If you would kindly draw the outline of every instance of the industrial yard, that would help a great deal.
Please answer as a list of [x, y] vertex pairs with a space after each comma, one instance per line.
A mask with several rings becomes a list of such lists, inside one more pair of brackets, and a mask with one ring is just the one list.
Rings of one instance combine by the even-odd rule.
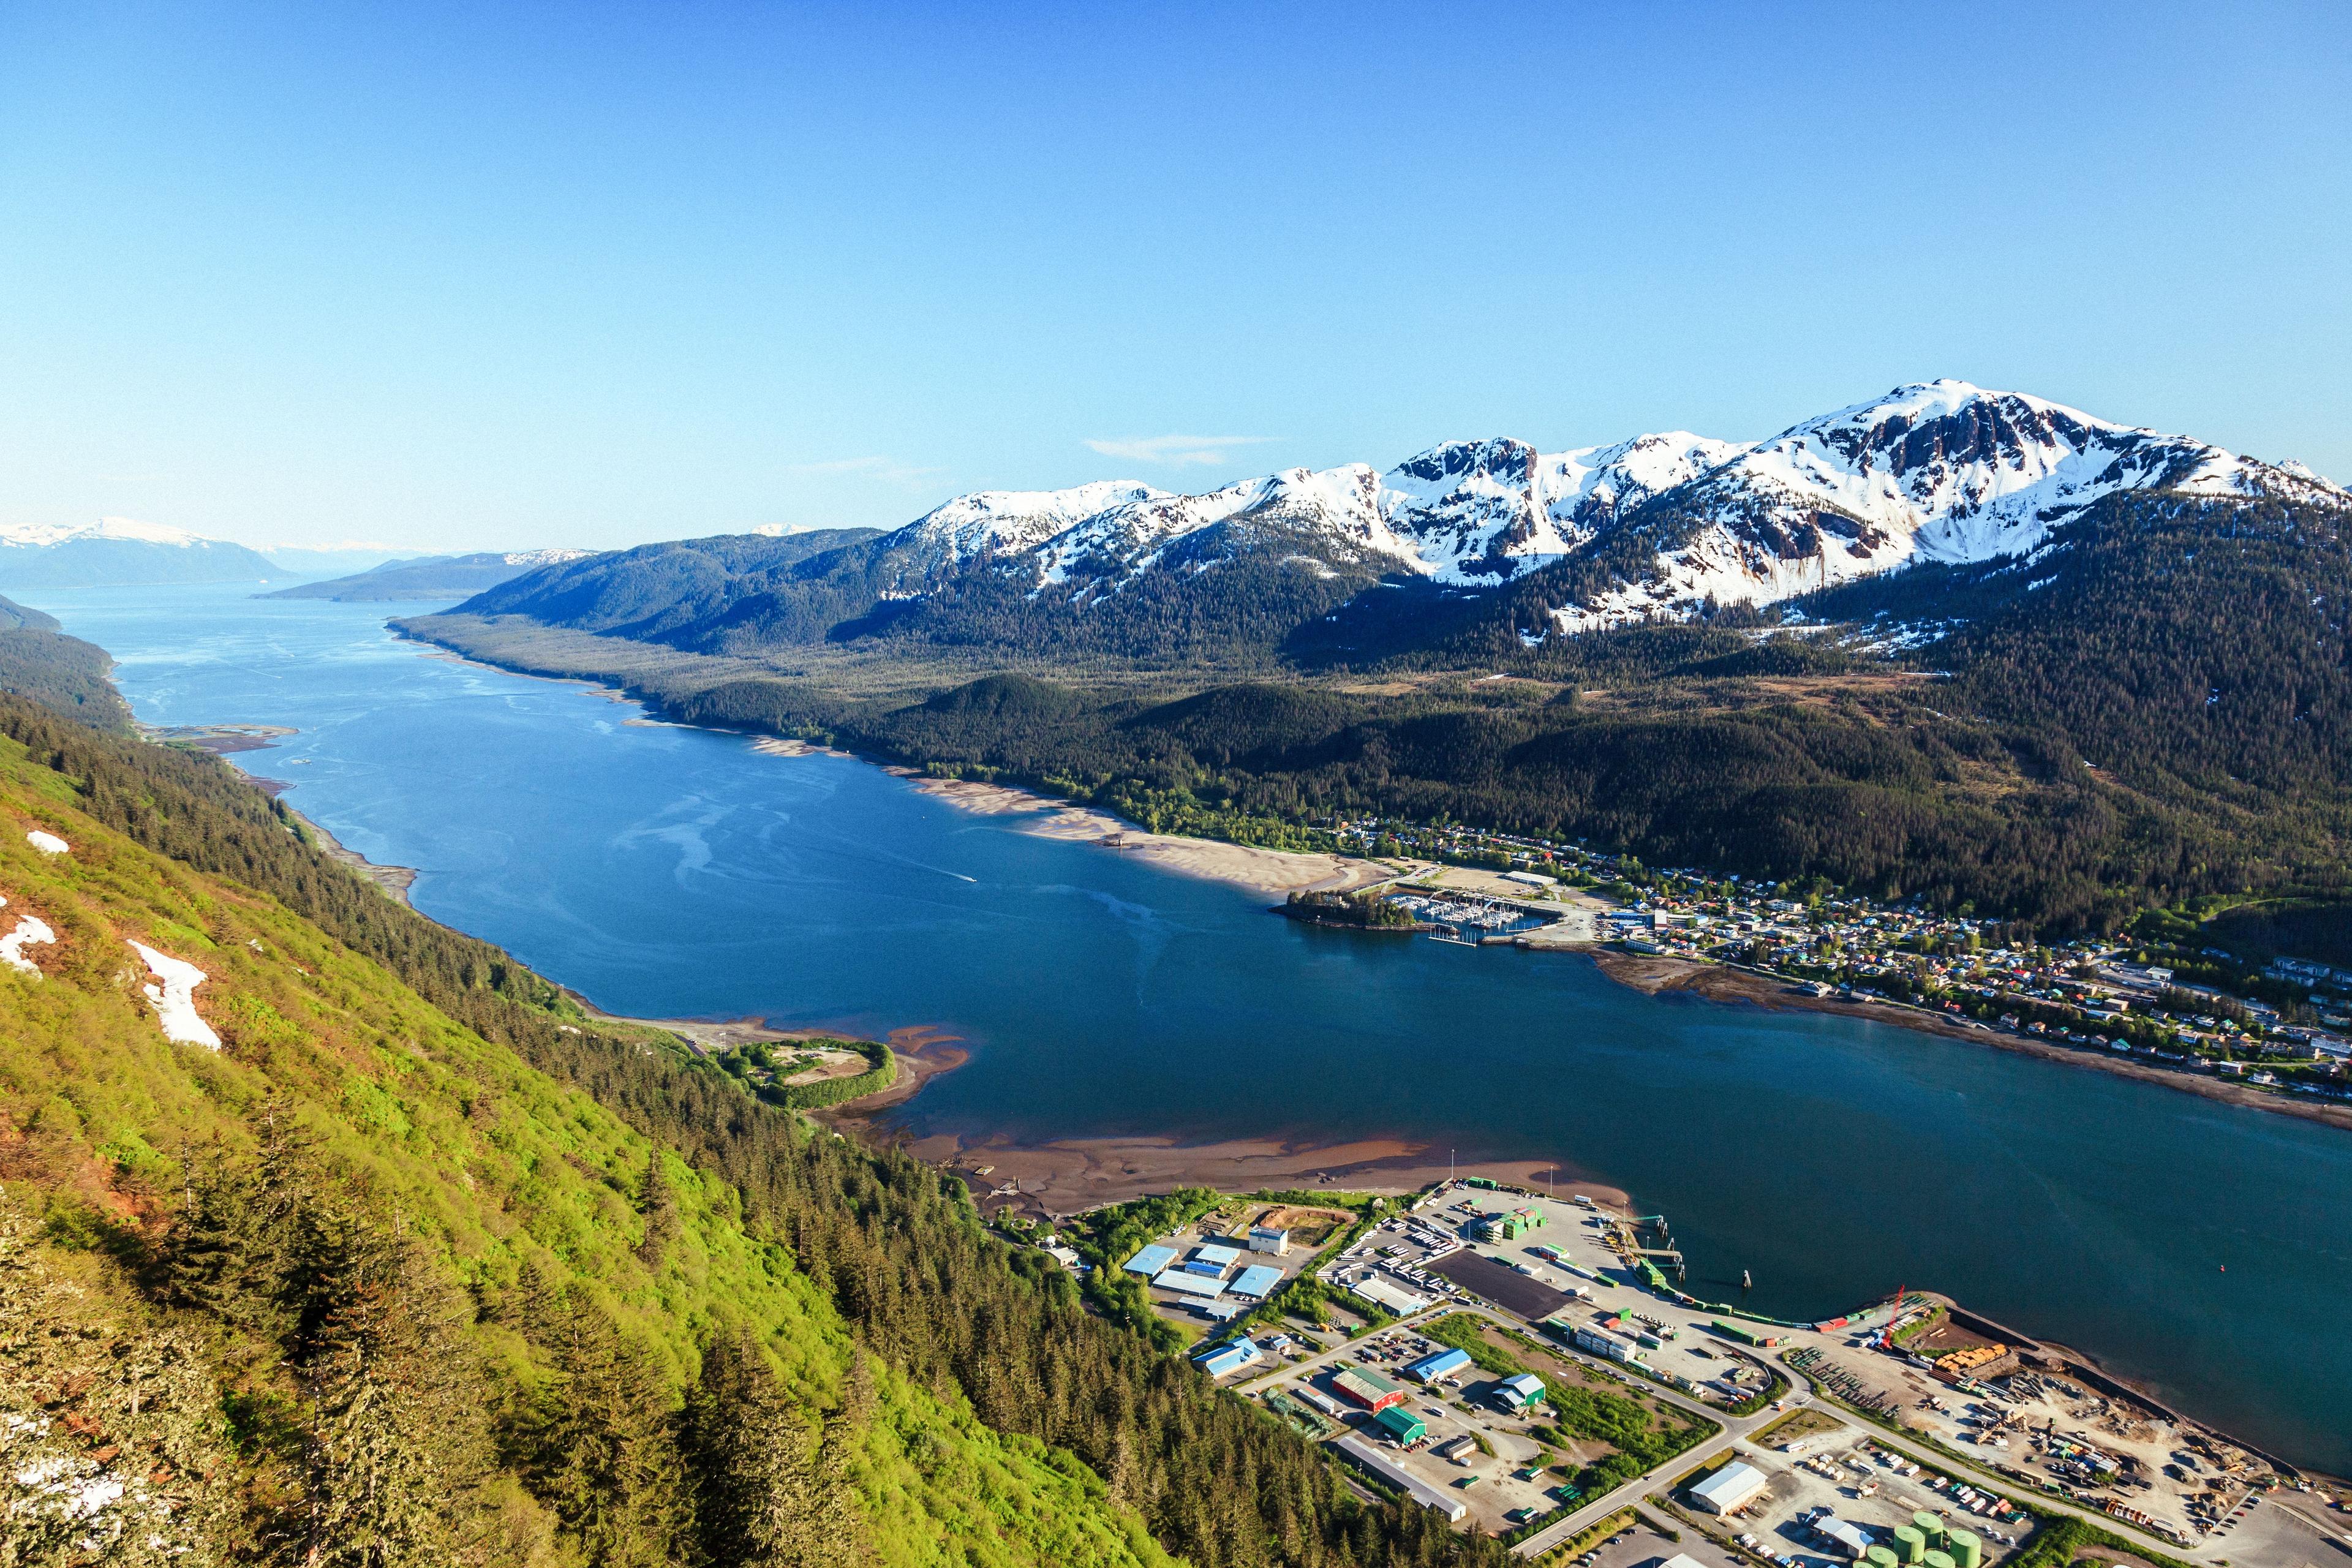
[[1121, 1268], [1145, 1280], [1155, 1310], [1171, 1321], [1214, 1331], [1263, 1305], [1315, 1258], [1317, 1248], [1354, 1217], [1342, 1209], [1247, 1202], [1223, 1205], [1126, 1258]]
[[1394, 1207], [1327, 1208], [1228, 1199], [1112, 1265], [1144, 1286], [1153, 1311], [1202, 1335], [1193, 1364], [1328, 1447], [1355, 1485], [1436, 1510], [1461, 1526], [1508, 1536], [1528, 1557], [1579, 1542], [1576, 1568], [1601, 1568], [1624, 1541], [1590, 1546], [1581, 1532], [1631, 1502], [1668, 1508], [1688, 1542], [1743, 1568], [1998, 1568], [2069, 1504], [2152, 1558], [2173, 1553], [2214, 1568], [2304, 1568], [2297, 1543], [2337, 1549], [2326, 1497], [2291, 1492], [2263, 1515], [2254, 1509], [2282, 1477], [2263, 1457], [2179, 1417], [2070, 1357], [1920, 1292], [1821, 1323], [1781, 1324], [1680, 1291], [1681, 1258], [1664, 1216], [1619, 1214], [1584, 1196], [1552, 1197], [1477, 1178], [1440, 1184]]

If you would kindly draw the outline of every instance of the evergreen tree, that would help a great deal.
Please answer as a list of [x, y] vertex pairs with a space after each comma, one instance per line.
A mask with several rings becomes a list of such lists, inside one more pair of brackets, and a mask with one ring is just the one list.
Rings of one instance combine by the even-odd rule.
[[714, 1342], [705, 1354], [700, 1379], [685, 1413], [681, 1447], [694, 1487], [697, 1538], [705, 1561], [714, 1568], [780, 1568], [811, 1560], [815, 1478], [805, 1421], [778, 1383], [761, 1347], [746, 1334]]
[[448, 1561], [466, 1502], [487, 1467], [487, 1443], [460, 1330], [467, 1311], [410, 1242], [316, 1204], [305, 1233], [298, 1279], [308, 1288], [308, 1321], [298, 1364], [305, 1402], [303, 1568], [395, 1568]]
[[526, 1470], [535, 1490], [577, 1539], [588, 1562], [599, 1568], [649, 1568], [670, 1563], [688, 1540], [687, 1489], [667, 1393], [648, 1371], [642, 1354], [624, 1343], [610, 1320], [593, 1304], [573, 1297], [554, 1307], [542, 1330], [553, 1373], [537, 1393], [520, 1434]]

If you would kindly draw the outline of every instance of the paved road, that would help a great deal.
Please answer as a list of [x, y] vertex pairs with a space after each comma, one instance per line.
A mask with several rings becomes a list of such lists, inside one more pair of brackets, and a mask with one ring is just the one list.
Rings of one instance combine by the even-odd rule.
[[[1666, 1465], [1637, 1478], [1584, 1505], [1513, 1548], [1514, 1553], [1525, 1559], [1539, 1556], [1617, 1510], [1637, 1501], [1658, 1488], [1663, 1472], [1685, 1473], [1727, 1454], [1741, 1439], [1812, 1398], [1812, 1384], [1795, 1370], [1782, 1367], [1779, 1369], [1790, 1382], [1790, 1389], [1779, 1408], [1769, 1408], [1753, 1416], [1735, 1417], [1638, 1379], [1641, 1384], [1664, 1401], [1702, 1415], [1725, 1428], [1718, 1436], [1674, 1457]], [[1569, 1351], [1574, 1359], [1606, 1367], [1589, 1356]]]

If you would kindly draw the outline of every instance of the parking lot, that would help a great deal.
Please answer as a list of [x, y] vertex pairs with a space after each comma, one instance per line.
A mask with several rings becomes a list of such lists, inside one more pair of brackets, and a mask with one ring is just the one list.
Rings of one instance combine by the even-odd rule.
[[1334, 1285], [1351, 1290], [1394, 1315], [1405, 1315], [1439, 1301], [1462, 1300], [1464, 1289], [1431, 1268], [1461, 1249], [1463, 1240], [1440, 1218], [1405, 1215], [1393, 1216], [1373, 1228], [1323, 1270], [1323, 1278]]
[[1688, 1531], [1680, 1531], [1681, 1541], [1670, 1540], [1644, 1522], [1607, 1540], [1572, 1563], [1586, 1568], [1658, 1568], [1677, 1555], [1689, 1558], [1704, 1568], [1752, 1568], [1717, 1544]]
[[[1403, 1377], [1404, 1367], [1447, 1348], [1410, 1331], [1391, 1330], [1355, 1346], [1350, 1353], [1306, 1377], [1287, 1377], [1256, 1390], [1260, 1394], [1284, 1394], [1378, 1450], [1382, 1457], [1433, 1490], [1459, 1500], [1468, 1511], [1465, 1521], [1494, 1533], [1557, 1506], [1550, 1493], [1563, 1479], [1553, 1470], [1535, 1468], [1547, 1452], [1528, 1432], [1545, 1419], [1540, 1411], [1511, 1415], [1501, 1409], [1491, 1397], [1497, 1380], [1475, 1369], [1456, 1383], [1429, 1388]], [[1398, 1444], [1334, 1384], [1333, 1374], [1343, 1368], [1361, 1366], [1406, 1387], [1402, 1407], [1428, 1428], [1423, 1440], [1408, 1448]]]
[[1779, 1432], [1761, 1433], [1755, 1444], [1741, 1444], [1737, 1458], [1764, 1474], [1769, 1486], [1752, 1501], [1722, 1519], [1689, 1510], [1700, 1529], [1714, 1531], [1792, 1568], [1851, 1568], [1851, 1558], [1820, 1531], [1829, 1516], [1863, 1528], [1875, 1544], [1891, 1544], [1895, 1529], [1911, 1524], [1916, 1512], [1931, 1513], [1978, 1536], [1986, 1564], [1997, 1564], [2013, 1553], [2031, 1527], [1977, 1516], [1931, 1483], [1932, 1470], [1906, 1474], [1881, 1453], [1873, 1452], [1869, 1433], [1842, 1423], [1822, 1431], [1830, 1419], [1814, 1412], [1813, 1429], [1789, 1428], [1802, 1435], [1786, 1440], [1794, 1452], [1782, 1452]]

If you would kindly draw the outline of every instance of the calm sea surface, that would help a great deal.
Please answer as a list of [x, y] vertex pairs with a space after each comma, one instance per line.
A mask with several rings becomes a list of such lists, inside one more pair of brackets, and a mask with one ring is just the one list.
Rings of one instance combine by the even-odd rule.
[[26, 596], [117, 656], [119, 683], [146, 721], [290, 725], [299, 734], [235, 762], [294, 786], [290, 801], [371, 859], [419, 868], [414, 900], [430, 916], [501, 944], [607, 1009], [642, 1016], [745, 1016], [865, 1029], [944, 1024], [975, 1045], [971, 1064], [925, 1089], [905, 1117], [915, 1132], [1415, 1138], [1479, 1157], [1550, 1159], [1629, 1190], [1642, 1211], [1667, 1213], [1702, 1293], [1752, 1268], [1757, 1309], [1786, 1317], [1828, 1316], [1904, 1283], [1948, 1290], [1993, 1318], [2092, 1352], [2197, 1413], [2299, 1461], [2352, 1474], [2352, 1134], [2084, 1070], [1852, 1019], [1648, 998], [1607, 982], [1587, 960], [1311, 931], [1264, 913], [1265, 899], [960, 813], [860, 763], [760, 756], [740, 738], [629, 722], [638, 710], [589, 690], [467, 667], [388, 637], [381, 606], [247, 600], [240, 588], [37, 592]]

